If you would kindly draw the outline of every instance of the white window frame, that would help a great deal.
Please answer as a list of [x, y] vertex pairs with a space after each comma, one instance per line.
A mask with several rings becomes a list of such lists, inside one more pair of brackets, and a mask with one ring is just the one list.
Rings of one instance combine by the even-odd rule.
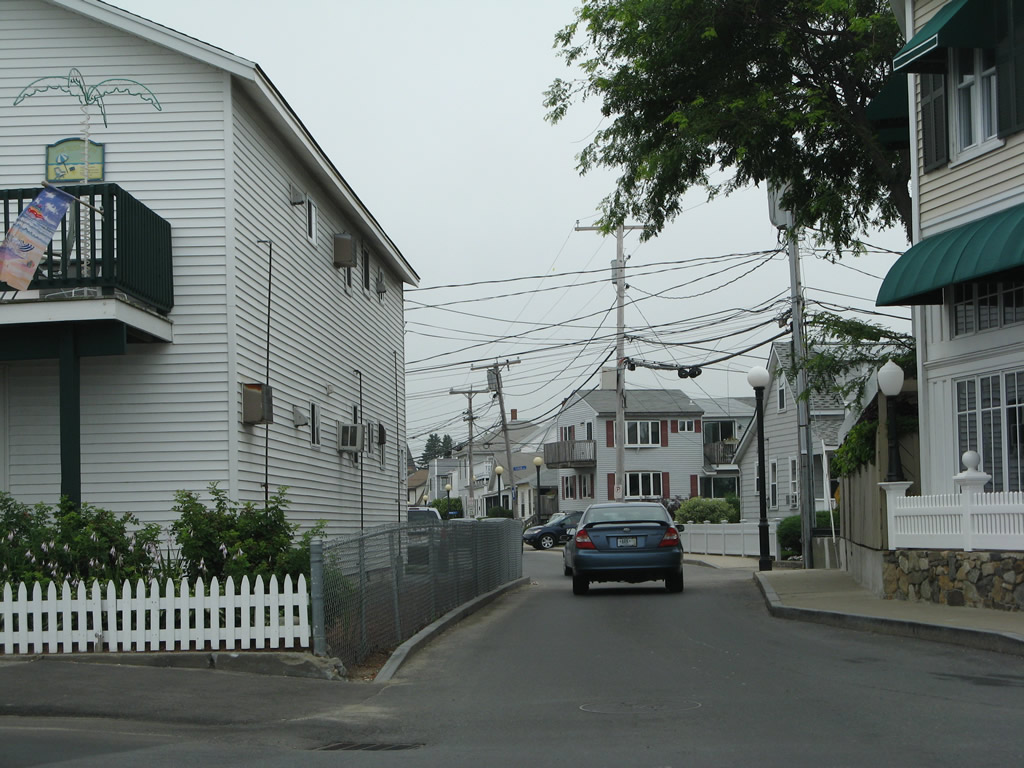
[[949, 290], [949, 313], [950, 331], [953, 337], [961, 337], [992, 330], [1024, 324], [1024, 280], [986, 280], [957, 284]]
[[594, 475], [587, 473], [578, 475], [578, 498], [594, 498]]
[[[659, 420], [632, 420], [626, 422], [626, 447], [661, 447], [661, 424]], [[646, 440], [644, 439], [643, 430], [645, 424], [647, 428]]]
[[313, 199], [308, 195], [306, 195], [305, 204], [305, 228], [307, 239], [314, 244], [317, 242], [317, 207]]
[[309, 407], [309, 438], [311, 447], [321, 447], [321, 409], [318, 403], [310, 400]]
[[[996, 72], [994, 52], [986, 49], [965, 49], [951, 50], [948, 104], [950, 131], [952, 135], [950, 165], [971, 159], [1003, 145], [1003, 141], [998, 137], [998, 110]], [[968, 56], [970, 60], [971, 73], [961, 74], [961, 65]], [[990, 66], [985, 66], [985, 56], [991, 57]]]
[[769, 461], [769, 491], [768, 506], [773, 509], [778, 509], [778, 463], [776, 458]]
[[686, 420], [678, 420], [678, 428], [677, 426], [679, 432], [696, 432], [695, 428], [696, 420], [692, 419], [688, 419]]
[[797, 496], [799, 493], [799, 485], [798, 481], [799, 475], [799, 465], [797, 457], [789, 457], [790, 479], [789, 486], [791, 495]]
[[[631, 471], [625, 473], [625, 498], [643, 499], [650, 498], [663, 498], [662, 477], [662, 471]], [[631, 486], [638, 486], [639, 493], [630, 493]], [[644, 493], [645, 479], [649, 493]]]
[[958, 447], [957, 460], [967, 450], [976, 450], [981, 458], [980, 469], [993, 477], [985, 487], [985, 491], [1024, 491], [1024, 372], [1024, 368], [1016, 368], [961, 378], [953, 381], [953, 405]]
[[777, 392], [777, 408], [778, 412], [784, 412], [787, 407], [787, 402], [785, 382], [785, 376], [780, 376], [778, 381]]

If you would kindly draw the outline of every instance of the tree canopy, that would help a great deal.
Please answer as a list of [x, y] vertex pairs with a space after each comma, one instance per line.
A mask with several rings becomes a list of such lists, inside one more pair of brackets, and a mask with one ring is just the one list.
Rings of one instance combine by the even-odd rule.
[[555, 44], [568, 65], [580, 69], [581, 78], [555, 81], [544, 94], [549, 120], [557, 123], [577, 101], [598, 98], [606, 121], [577, 158], [581, 174], [602, 166], [621, 171], [614, 190], [603, 201], [602, 225], [610, 229], [629, 219], [645, 224], [644, 238], [653, 237], [680, 212], [680, 197], [691, 188], [703, 188], [711, 198], [756, 182], [789, 188], [781, 202], [795, 213], [797, 226], [815, 228], [818, 241], [837, 255], [868, 228], [910, 227], [909, 154], [881, 146], [864, 111], [891, 73], [891, 59], [903, 40], [887, 0], [585, 0], [575, 20], [556, 35]]
[[449, 434], [445, 434], [443, 438], [436, 433], [431, 433], [426, 440], [425, 446], [420, 458], [420, 466], [427, 466], [431, 460], [437, 458], [450, 458], [453, 451], [453, 441]]

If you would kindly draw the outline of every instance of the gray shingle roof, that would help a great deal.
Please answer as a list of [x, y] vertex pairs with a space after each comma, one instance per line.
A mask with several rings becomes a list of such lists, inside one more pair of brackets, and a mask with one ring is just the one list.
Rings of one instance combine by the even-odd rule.
[[[824, 393], [813, 391], [809, 399], [810, 412], [834, 410], [845, 411], [845, 407], [841, 396], [835, 392]], [[779, 367], [786, 371], [787, 381], [795, 393], [796, 389], [795, 382], [788, 374], [788, 370], [792, 364], [791, 341], [775, 341], [773, 345], [773, 351], [779, 362]]]
[[[626, 413], [632, 416], [643, 414], [672, 416], [682, 414], [698, 416], [703, 413], [700, 407], [696, 404], [680, 390], [658, 390], [626, 389]], [[585, 401], [599, 414], [615, 413], [616, 408], [616, 394], [614, 390], [604, 390], [598, 389], [582, 395], [581, 399]]]

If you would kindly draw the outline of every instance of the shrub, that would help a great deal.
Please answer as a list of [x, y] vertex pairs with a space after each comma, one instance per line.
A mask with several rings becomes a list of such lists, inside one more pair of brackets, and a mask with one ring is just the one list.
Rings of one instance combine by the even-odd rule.
[[734, 509], [736, 521], [740, 520], [741, 502], [739, 496], [734, 493], [727, 493], [723, 499]]
[[208, 487], [214, 508], [208, 509], [193, 491], [177, 491], [174, 509], [178, 516], [171, 529], [180, 548], [185, 572], [189, 579], [219, 577], [264, 576], [309, 573], [308, 544], [314, 536], [321, 535], [324, 523], [303, 535], [298, 544], [293, 545], [293, 536], [299, 525], [288, 522], [286, 512], [288, 504], [285, 487], [280, 488], [265, 504], [233, 502], [214, 482]]
[[445, 497], [436, 499], [430, 505], [439, 511], [442, 520], [463, 517], [462, 499], [458, 497], [450, 498]]
[[510, 518], [514, 517], [512, 511], [502, 507], [492, 507], [487, 510], [486, 517]]
[[781, 549], [797, 554], [802, 554], [802, 527], [800, 515], [794, 515], [785, 518], [779, 522], [777, 529], [778, 544]]
[[739, 510], [724, 499], [711, 499], [700, 497], [693, 497], [681, 503], [675, 514], [675, 519], [680, 522], [694, 521], [699, 522], [708, 521], [716, 523], [721, 522], [738, 523], [740, 519]]

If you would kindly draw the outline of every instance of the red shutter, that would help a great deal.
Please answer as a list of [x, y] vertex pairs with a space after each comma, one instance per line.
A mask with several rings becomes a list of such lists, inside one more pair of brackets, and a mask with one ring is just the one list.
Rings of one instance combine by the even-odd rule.
[[668, 447], [668, 421], [663, 419], [660, 423], [661, 445], [663, 447]]
[[607, 420], [606, 423], [606, 447], [614, 447], [614, 430], [615, 424], [613, 420]]
[[615, 473], [608, 473], [607, 478], [607, 499], [612, 502], [615, 498]]
[[671, 428], [671, 432], [673, 433], [677, 433], [678, 431], [678, 420], [674, 419], [670, 421]]
[[669, 472], [662, 472], [662, 494], [663, 498], [671, 498], [670, 487], [670, 482], [669, 480], [670, 476]]
[[699, 494], [699, 485], [698, 476], [694, 474], [690, 476], [690, 497], [697, 497]]
[[694, 425], [694, 429], [696, 433], [701, 433], [702, 429], [702, 422], [700, 419], [696, 419]]
[[575, 425], [569, 427], [569, 432], [568, 439], [571, 440], [575, 440]]

